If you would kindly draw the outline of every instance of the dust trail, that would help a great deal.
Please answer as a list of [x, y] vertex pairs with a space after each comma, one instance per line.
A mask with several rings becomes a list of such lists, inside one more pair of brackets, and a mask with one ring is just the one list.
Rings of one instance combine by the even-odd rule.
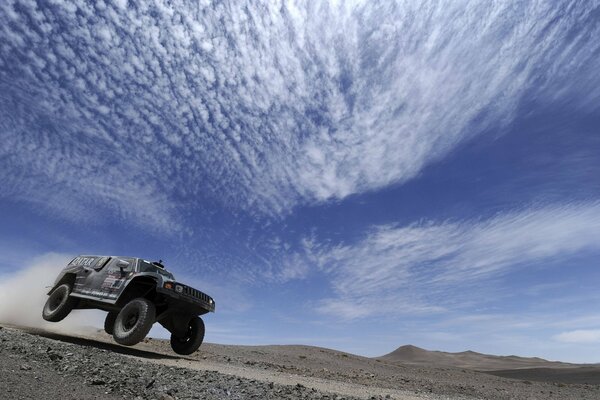
[[48, 287], [52, 285], [59, 272], [73, 257], [72, 255], [49, 253], [35, 259], [12, 273], [1, 273], [0, 278], [0, 323], [39, 328], [68, 333], [87, 333], [94, 332], [103, 326], [104, 313], [96, 310], [75, 310], [65, 319], [58, 323], [51, 323], [44, 320], [41, 315], [43, 307], [47, 298]]

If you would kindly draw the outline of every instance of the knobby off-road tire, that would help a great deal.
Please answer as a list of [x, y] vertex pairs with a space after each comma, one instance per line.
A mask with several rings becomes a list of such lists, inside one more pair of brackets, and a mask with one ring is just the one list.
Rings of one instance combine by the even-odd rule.
[[171, 333], [170, 343], [172, 348], [177, 354], [186, 355], [192, 354], [194, 352], [199, 348], [203, 341], [205, 333], [205, 326], [203, 320], [199, 317], [193, 317], [188, 324], [188, 329], [185, 337], [178, 337]]
[[118, 314], [115, 321], [113, 329], [113, 337], [116, 342], [120, 344], [129, 346], [137, 344], [145, 338], [155, 321], [155, 307], [153, 303], [143, 298], [136, 298], [125, 305]]
[[107, 313], [107, 315], [104, 322], [104, 329], [107, 334], [112, 335], [114, 331], [114, 326], [116, 319], [118, 315], [118, 312], [112, 311]]
[[71, 292], [71, 285], [66, 283], [57, 287], [49, 296], [44, 306], [42, 315], [45, 320], [52, 322], [58, 322], [64, 319], [73, 309], [77, 303], [77, 299], [69, 296]]

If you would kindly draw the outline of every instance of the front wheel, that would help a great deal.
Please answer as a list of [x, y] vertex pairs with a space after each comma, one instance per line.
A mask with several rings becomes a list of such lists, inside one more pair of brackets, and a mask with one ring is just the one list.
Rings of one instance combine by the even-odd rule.
[[145, 338], [155, 321], [155, 315], [156, 313], [154, 304], [144, 298], [136, 298], [125, 305], [118, 314], [114, 323], [113, 330], [113, 337], [116, 342], [123, 345], [131, 346], [137, 344]]
[[194, 352], [199, 348], [203, 341], [205, 333], [205, 328], [203, 320], [199, 317], [193, 317], [189, 322], [187, 332], [184, 337], [179, 337], [172, 334], [171, 335], [170, 341], [172, 349], [177, 353], [183, 355], [188, 355]]
[[44, 306], [42, 314], [44, 320], [52, 322], [58, 322], [64, 319], [73, 309], [77, 303], [77, 299], [69, 296], [71, 291], [71, 285], [65, 283], [57, 287], [49, 296]]

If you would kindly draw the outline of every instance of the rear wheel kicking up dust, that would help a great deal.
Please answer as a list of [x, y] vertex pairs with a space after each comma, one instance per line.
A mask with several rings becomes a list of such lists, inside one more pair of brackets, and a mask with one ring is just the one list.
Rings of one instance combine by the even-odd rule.
[[143, 298], [136, 298], [125, 305], [118, 314], [114, 323], [113, 332], [113, 337], [116, 342], [120, 344], [129, 346], [137, 344], [145, 338], [155, 321], [155, 307], [153, 303]]
[[172, 349], [177, 353], [183, 355], [188, 355], [194, 352], [199, 348], [203, 341], [205, 332], [205, 328], [203, 320], [199, 317], [192, 317], [188, 325], [188, 329], [186, 335], [183, 337], [178, 337], [173, 334], [172, 333], [170, 341]]
[[58, 322], [64, 319], [73, 309], [77, 303], [77, 299], [69, 296], [71, 289], [71, 285], [66, 283], [57, 287], [50, 295], [47, 300], [43, 309], [42, 315], [45, 320], [52, 322]]
[[104, 329], [107, 334], [112, 335], [114, 331], [114, 326], [118, 313], [119, 312], [110, 311], [106, 316], [104, 323]]

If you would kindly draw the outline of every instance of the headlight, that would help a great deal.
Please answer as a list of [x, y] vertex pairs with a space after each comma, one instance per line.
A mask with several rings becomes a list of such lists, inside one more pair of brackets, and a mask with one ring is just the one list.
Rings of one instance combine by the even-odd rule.
[[181, 293], [183, 290], [183, 286], [179, 285], [176, 285], [175, 288], [176, 292]]

